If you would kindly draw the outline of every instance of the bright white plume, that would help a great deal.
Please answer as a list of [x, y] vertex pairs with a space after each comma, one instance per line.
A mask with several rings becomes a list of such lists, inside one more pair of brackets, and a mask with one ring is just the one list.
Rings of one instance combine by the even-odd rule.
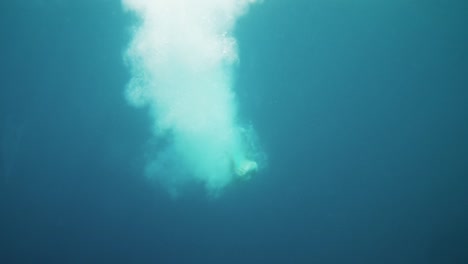
[[236, 113], [236, 100], [233, 88], [232, 65], [238, 61], [236, 41], [232, 34], [236, 20], [247, 11], [248, 6], [255, 1], [248, 0], [123, 0], [124, 8], [134, 13], [138, 19], [126, 55], [132, 75], [126, 91], [128, 101], [137, 107], [148, 106], [154, 119], [154, 137], [164, 138], [167, 143], [164, 150], [155, 150], [146, 169], [147, 176], [159, 178], [174, 195], [179, 189], [180, 185], [194, 179], [204, 183], [210, 192], [217, 192], [237, 177], [245, 178], [258, 168], [254, 159], [256, 149], [253, 128], [241, 128]]

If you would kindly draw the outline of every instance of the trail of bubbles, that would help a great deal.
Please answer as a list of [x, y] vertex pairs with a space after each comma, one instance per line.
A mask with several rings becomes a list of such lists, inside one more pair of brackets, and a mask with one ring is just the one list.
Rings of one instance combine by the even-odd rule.
[[158, 137], [165, 137], [169, 142], [165, 150], [157, 152], [149, 162], [146, 171], [148, 176], [159, 178], [175, 196], [178, 192], [179, 185], [195, 179], [204, 183], [210, 192], [217, 192], [236, 178], [248, 178], [257, 168], [257, 163], [252, 159], [256, 150], [254, 145], [245, 143], [251, 135], [247, 135], [237, 121], [235, 98], [232, 88], [232, 65], [238, 60], [236, 42], [232, 33], [237, 18], [246, 12], [248, 6], [255, 0], [123, 0], [124, 7], [135, 14], [139, 20], [133, 32], [133, 38], [127, 50], [126, 59], [133, 74], [126, 91], [127, 100], [137, 107], [148, 106], [154, 119], [154, 134]]

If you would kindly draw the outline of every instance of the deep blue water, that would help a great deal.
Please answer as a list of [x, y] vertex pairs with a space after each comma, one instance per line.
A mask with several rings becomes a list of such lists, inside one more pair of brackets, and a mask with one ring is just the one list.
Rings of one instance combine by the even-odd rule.
[[0, 263], [468, 263], [468, 32], [468, 5], [466, 1], [393, 1], [267, 0], [253, 7], [236, 27], [241, 61], [237, 69], [236, 90], [242, 115], [254, 123], [268, 158], [268, 167], [250, 181], [229, 186], [218, 199], [209, 198], [202, 188], [194, 188], [177, 200], [172, 200], [161, 187], [146, 180], [143, 175], [145, 144], [150, 136], [150, 120], [147, 111], [130, 107], [122, 94], [131, 75], [121, 57], [130, 39], [129, 29], [133, 18], [123, 12], [119, 2], [110, 0], [54, 1], [0, 1], [0, 179]]

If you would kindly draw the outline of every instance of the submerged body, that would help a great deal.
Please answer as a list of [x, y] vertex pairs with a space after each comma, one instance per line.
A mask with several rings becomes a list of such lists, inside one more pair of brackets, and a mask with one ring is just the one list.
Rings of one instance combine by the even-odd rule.
[[234, 173], [236, 177], [237, 178], [243, 180], [249, 180], [252, 176], [253, 174], [257, 172], [258, 168], [258, 165], [256, 161], [250, 160], [245, 159], [243, 160], [235, 163], [234, 166]]

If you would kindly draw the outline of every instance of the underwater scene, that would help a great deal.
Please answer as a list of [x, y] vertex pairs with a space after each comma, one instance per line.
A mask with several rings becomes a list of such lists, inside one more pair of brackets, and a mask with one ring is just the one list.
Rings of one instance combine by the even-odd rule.
[[468, 1], [456, 0], [440, 1], [298, 0], [30, 0], [0, 1], [0, 263], [318, 263], [374, 263], [468, 263]]

